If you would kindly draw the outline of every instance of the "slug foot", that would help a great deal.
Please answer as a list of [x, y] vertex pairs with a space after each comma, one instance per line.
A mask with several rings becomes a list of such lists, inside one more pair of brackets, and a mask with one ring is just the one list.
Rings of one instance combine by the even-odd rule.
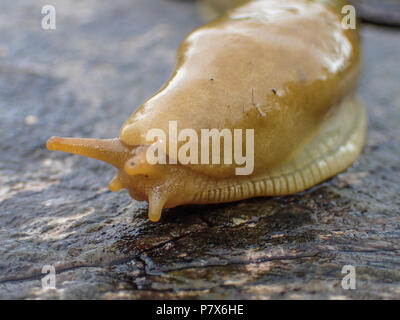
[[350, 94], [341, 101], [335, 110], [335, 114], [331, 114], [324, 123], [318, 133], [294, 159], [264, 174], [240, 178], [222, 182], [218, 188], [197, 193], [194, 197], [193, 202], [200, 203], [230, 202], [258, 196], [279, 196], [291, 194], [303, 191], [335, 175], [349, 167], [358, 157], [364, 145], [366, 135], [367, 119], [365, 108], [362, 103], [354, 94]]

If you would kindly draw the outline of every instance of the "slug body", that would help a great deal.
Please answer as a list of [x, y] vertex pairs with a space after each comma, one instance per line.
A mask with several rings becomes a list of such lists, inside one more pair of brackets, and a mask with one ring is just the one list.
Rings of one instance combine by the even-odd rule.
[[[120, 171], [110, 183], [110, 189], [115, 192], [125, 187], [134, 199], [149, 201], [149, 217], [153, 222], [160, 219], [162, 209], [185, 204], [198, 204], [228, 202], [259, 196], [285, 195], [302, 191], [344, 170], [356, 160], [363, 147], [366, 128], [366, 114], [354, 93], [360, 71], [360, 51], [357, 31], [342, 28], [339, 2], [326, 0], [253, 0], [229, 11], [216, 20], [201, 27], [189, 35], [180, 46], [176, 70], [171, 78], [158, 93], [149, 99], [132, 114], [122, 127], [119, 138], [107, 140], [51, 137], [47, 143], [49, 149], [75, 153], [105, 161], [115, 166]], [[147, 141], [147, 132], [152, 128], [168, 133], [170, 121], [175, 121], [179, 130], [191, 128], [201, 137], [201, 129], [254, 129], [254, 169], [250, 175], [236, 175], [237, 164], [224, 163], [222, 153], [220, 164], [182, 163], [170, 153], [171, 141], [167, 138], [162, 149], [170, 161], [166, 164], [150, 164], [146, 159], [148, 149], [161, 141]], [[176, 148], [182, 147], [186, 141], [178, 141]], [[222, 138], [219, 142], [222, 150], [224, 142]]]

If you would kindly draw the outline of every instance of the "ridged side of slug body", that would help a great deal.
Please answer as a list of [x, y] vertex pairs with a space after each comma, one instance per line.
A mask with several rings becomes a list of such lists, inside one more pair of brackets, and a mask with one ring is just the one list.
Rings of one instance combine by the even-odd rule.
[[[366, 117], [364, 109], [354, 94], [360, 71], [360, 53], [358, 33], [342, 28], [339, 2], [328, 0], [253, 0], [228, 12], [216, 20], [196, 30], [185, 39], [179, 48], [177, 66], [173, 75], [160, 91], [138, 108], [121, 128], [120, 137], [113, 140], [98, 140], [51, 138], [47, 144], [50, 149], [81, 154], [111, 163], [120, 170], [109, 186], [113, 192], [126, 187], [134, 199], [149, 201], [149, 219], [159, 221], [162, 208], [192, 203], [213, 203], [234, 201], [257, 196], [282, 195], [302, 191], [346, 169], [360, 154], [365, 139]], [[160, 129], [168, 133], [170, 121], [176, 121], [179, 130], [191, 128], [201, 137], [201, 129], [254, 129], [254, 172], [246, 177], [235, 175], [236, 163], [228, 164], [221, 160], [221, 164], [148, 164], [145, 155], [152, 142], [147, 141], [146, 134], [151, 129]], [[167, 139], [165, 151], [169, 157], [169, 143]], [[178, 149], [186, 142], [179, 141]]]

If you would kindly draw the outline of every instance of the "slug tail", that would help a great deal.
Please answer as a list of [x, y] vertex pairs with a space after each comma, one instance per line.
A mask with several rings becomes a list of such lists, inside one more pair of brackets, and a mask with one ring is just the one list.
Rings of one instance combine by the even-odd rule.
[[111, 139], [93, 139], [71, 138], [52, 137], [47, 141], [46, 145], [49, 150], [56, 151], [62, 151], [92, 158], [106, 162], [120, 169], [124, 166], [125, 161], [129, 158], [130, 149], [121, 142], [119, 138]]

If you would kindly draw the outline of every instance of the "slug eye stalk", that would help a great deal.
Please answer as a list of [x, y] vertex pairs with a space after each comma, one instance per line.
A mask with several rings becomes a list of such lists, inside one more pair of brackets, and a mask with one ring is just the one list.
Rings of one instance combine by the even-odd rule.
[[116, 167], [119, 171], [109, 184], [109, 189], [114, 192], [126, 188], [140, 200], [147, 200], [149, 203], [149, 219], [154, 222], [160, 221], [162, 210], [174, 189], [169, 187], [160, 190], [159, 186], [164, 184], [165, 180], [170, 180], [167, 171], [163, 172], [164, 167], [161, 167], [147, 163], [145, 157], [147, 148], [143, 146], [128, 146], [121, 142], [120, 138], [110, 139], [93, 139], [71, 138], [51, 137], [46, 144], [48, 149], [54, 151], [61, 151], [88, 157], [106, 162]]
[[97, 159], [108, 163], [119, 169], [123, 169], [125, 163], [129, 158], [132, 150], [122, 143], [119, 138], [109, 139], [95, 139], [73, 138], [52, 137], [47, 141], [46, 145], [49, 150], [56, 151], [61, 151]]

